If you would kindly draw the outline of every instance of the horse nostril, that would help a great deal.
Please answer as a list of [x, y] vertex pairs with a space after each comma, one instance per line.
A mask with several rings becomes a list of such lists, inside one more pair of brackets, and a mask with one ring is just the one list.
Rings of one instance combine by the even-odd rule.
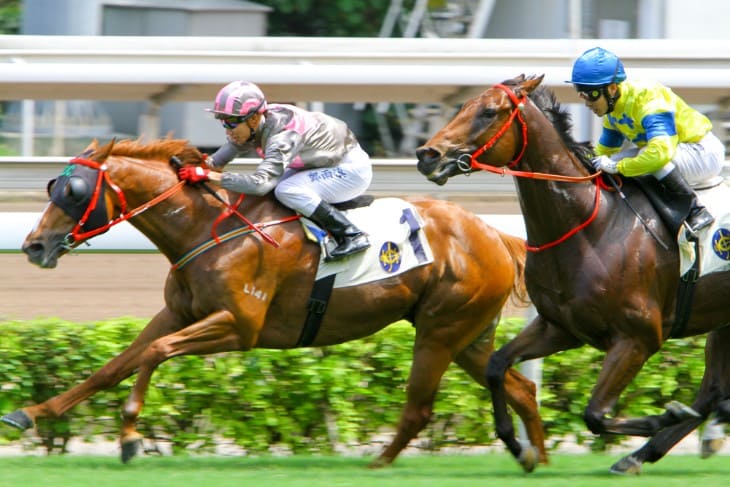
[[429, 164], [438, 161], [440, 158], [440, 153], [435, 149], [431, 147], [422, 147], [418, 149], [417, 148], [416, 153], [417, 159], [421, 162]]
[[22, 251], [31, 257], [42, 253], [44, 248], [43, 244], [36, 242], [30, 243], [24, 243], [22, 246]]

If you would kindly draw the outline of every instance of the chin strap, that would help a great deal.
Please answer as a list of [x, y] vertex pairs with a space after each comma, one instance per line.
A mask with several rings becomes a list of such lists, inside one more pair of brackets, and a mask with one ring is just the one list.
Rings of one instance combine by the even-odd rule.
[[607, 101], [607, 114], [613, 112], [616, 102], [620, 96], [620, 89], [617, 84], [616, 94], [613, 96], [611, 96], [608, 90], [609, 85], [603, 86], [603, 92], [605, 97]]

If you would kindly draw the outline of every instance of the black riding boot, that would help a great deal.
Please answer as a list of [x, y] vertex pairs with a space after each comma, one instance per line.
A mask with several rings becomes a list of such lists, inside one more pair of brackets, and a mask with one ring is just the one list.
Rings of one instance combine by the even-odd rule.
[[699, 204], [697, 199], [697, 195], [681, 174], [676, 168], [660, 181], [667, 190], [674, 195], [687, 198], [691, 200], [691, 207], [690, 212], [685, 222], [692, 232], [696, 234], [698, 231], [714, 222], [714, 218], [705, 207]]
[[367, 235], [348, 220], [344, 214], [326, 202], [322, 201], [317, 207], [314, 212], [310, 217], [313, 221], [329, 231], [338, 243], [337, 247], [331, 251], [328, 261], [338, 260], [355, 253], [360, 252], [370, 247]]

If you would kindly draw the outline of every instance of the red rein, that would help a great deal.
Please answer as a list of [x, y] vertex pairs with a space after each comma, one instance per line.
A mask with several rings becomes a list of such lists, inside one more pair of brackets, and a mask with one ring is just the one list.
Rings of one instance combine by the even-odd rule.
[[[545, 244], [534, 246], [526, 242], [526, 250], [533, 252], [539, 252], [557, 246], [586, 227], [597, 217], [600, 205], [600, 188], [607, 188], [598, 176], [601, 172], [583, 177], [573, 177], [523, 171], [518, 171], [511, 169], [517, 165], [524, 155], [528, 144], [528, 127], [523, 115], [526, 99], [525, 95], [520, 98], [508, 87], [502, 84], [497, 84], [493, 87], [503, 90], [513, 103], [514, 107], [508, 119], [496, 134], [470, 156], [471, 167], [489, 171], [503, 176], [507, 174], [518, 177], [568, 182], [583, 182], [595, 179], [596, 189], [594, 208], [589, 218], [557, 239]], [[520, 122], [522, 137], [522, 146], [518, 155], [506, 165], [509, 169], [505, 167], [497, 167], [481, 163], [475, 160], [497, 142], [511, 126], [516, 118]]]

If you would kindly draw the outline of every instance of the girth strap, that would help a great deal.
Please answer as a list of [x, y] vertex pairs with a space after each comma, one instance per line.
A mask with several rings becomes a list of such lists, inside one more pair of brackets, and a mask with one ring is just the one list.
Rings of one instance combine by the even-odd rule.
[[308, 302], [308, 313], [300, 336], [296, 344], [297, 347], [308, 346], [312, 344], [319, 330], [323, 316], [326, 311], [335, 280], [336, 274], [331, 274], [315, 281], [310, 298]]

